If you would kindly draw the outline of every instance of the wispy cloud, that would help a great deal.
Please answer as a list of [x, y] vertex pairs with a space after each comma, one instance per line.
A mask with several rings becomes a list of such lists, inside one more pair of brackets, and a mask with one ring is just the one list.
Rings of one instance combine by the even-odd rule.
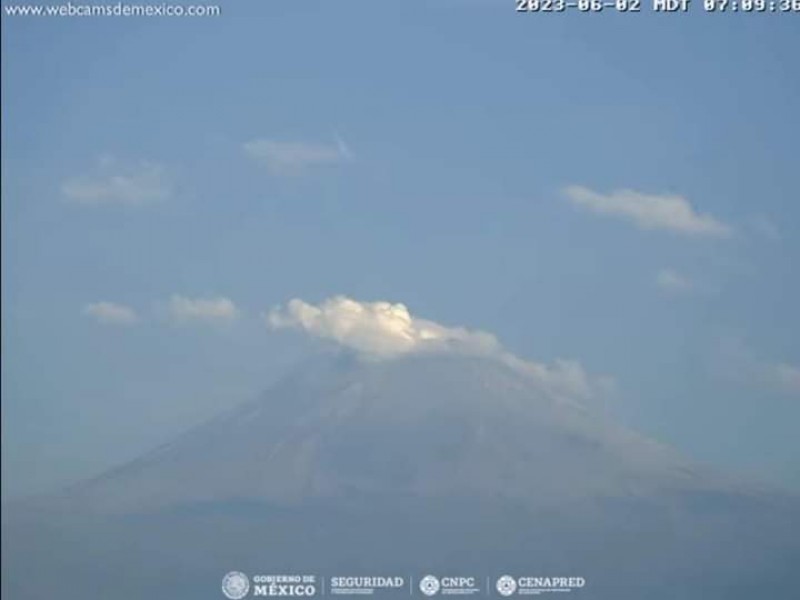
[[725, 237], [732, 235], [733, 228], [708, 214], [698, 213], [686, 198], [676, 195], [663, 195], [647, 194], [631, 190], [617, 190], [605, 195], [582, 186], [572, 185], [564, 189], [564, 194], [574, 205], [597, 214], [620, 218], [633, 223], [640, 228], [650, 230], [654, 229], [671, 231], [680, 234], [692, 236]]
[[90, 317], [103, 324], [118, 325], [129, 325], [135, 323], [138, 319], [135, 311], [130, 307], [123, 305], [105, 301], [100, 301], [85, 305], [83, 309], [83, 314]]
[[800, 395], [800, 366], [785, 363], [767, 364], [766, 380], [773, 386], [779, 389]]
[[673, 294], [682, 294], [690, 292], [694, 287], [692, 281], [687, 277], [674, 269], [666, 268], [660, 270], [656, 275], [655, 282], [658, 287], [666, 292]]
[[341, 139], [337, 138], [335, 143], [328, 143], [293, 141], [283, 141], [271, 139], [257, 139], [246, 142], [243, 146], [244, 151], [247, 156], [266, 167], [273, 175], [298, 175], [313, 167], [337, 164], [352, 159], [353, 155], [349, 148]]
[[557, 398], [583, 401], [607, 392], [612, 384], [611, 378], [590, 376], [576, 360], [558, 360], [549, 365], [521, 359], [502, 348], [495, 336], [487, 332], [459, 327], [448, 327], [432, 321], [413, 316], [404, 304], [385, 302], [362, 302], [342, 296], [335, 296], [315, 305], [294, 298], [284, 307], [276, 307], [265, 316], [269, 327], [298, 329], [318, 338], [332, 341], [373, 360], [386, 360], [409, 354], [430, 353], [449, 353], [490, 356], [530, 376], [544, 391]]
[[168, 303], [167, 309], [170, 319], [177, 323], [198, 322], [220, 323], [233, 321], [239, 316], [240, 311], [230, 299], [224, 297], [208, 298], [190, 298], [179, 295], [172, 295]]
[[168, 199], [172, 192], [163, 167], [157, 164], [145, 161], [129, 164], [123, 163], [113, 158], [106, 157], [99, 160], [91, 173], [70, 178], [62, 183], [61, 190], [65, 198], [72, 202], [85, 205], [115, 204], [122, 205], [140, 205]]
[[726, 373], [736, 379], [768, 390], [793, 396], [800, 397], [800, 365], [794, 364], [784, 361], [769, 360], [759, 356], [739, 338], [729, 338], [721, 342], [722, 367]]

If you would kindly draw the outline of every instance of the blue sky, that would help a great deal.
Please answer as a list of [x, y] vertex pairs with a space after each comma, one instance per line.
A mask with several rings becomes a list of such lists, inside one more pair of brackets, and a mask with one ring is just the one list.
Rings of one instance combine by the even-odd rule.
[[439, 323], [492, 332], [515, 355], [548, 363], [558, 358], [575, 359], [588, 372], [612, 377], [617, 388], [604, 407], [626, 423], [721, 469], [800, 489], [800, 410], [798, 141], [800, 23], [789, 14], [521, 15], [508, 3], [448, 0], [440, 2], [228, 3], [218, 19], [2, 18], [3, 488], [10, 495], [45, 490], [129, 459], [215, 413], [254, 395], [317, 346], [314, 341], [266, 327], [262, 313], [295, 297], [315, 304], [340, 293], [362, 301], [403, 302], [414, 315]]

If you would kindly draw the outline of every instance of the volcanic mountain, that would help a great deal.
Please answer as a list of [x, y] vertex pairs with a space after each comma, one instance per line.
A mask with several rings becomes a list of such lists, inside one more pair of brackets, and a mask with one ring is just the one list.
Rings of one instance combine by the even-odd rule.
[[367, 361], [346, 354], [336, 359], [309, 364], [259, 397], [133, 462], [74, 489], [70, 495], [82, 505], [110, 511], [146, 511], [193, 504], [247, 500], [291, 505], [312, 500], [337, 505], [363, 501], [386, 503], [401, 497], [424, 499], [454, 496], [479, 500], [504, 500], [535, 507], [591, 498], [629, 498], [674, 492], [719, 489], [720, 483], [699, 472], [670, 449], [619, 426], [581, 403], [546, 393], [526, 373], [491, 358], [460, 356], [415, 356], [387, 361]]
[[621, 426], [587, 404], [553, 392], [526, 371], [492, 355], [423, 354], [376, 361], [344, 353], [308, 362], [258, 397], [134, 461], [49, 498], [6, 510], [4, 565], [4, 591], [9, 599], [64, 596], [64, 580], [69, 581], [66, 598], [219, 598], [219, 577], [231, 568], [259, 573], [382, 574], [467, 573], [483, 577], [502, 573], [582, 576], [589, 584], [577, 594], [587, 598], [714, 598], [791, 597], [791, 571], [800, 561], [800, 504], [795, 496], [729, 480], [694, 465], [673, 450]]

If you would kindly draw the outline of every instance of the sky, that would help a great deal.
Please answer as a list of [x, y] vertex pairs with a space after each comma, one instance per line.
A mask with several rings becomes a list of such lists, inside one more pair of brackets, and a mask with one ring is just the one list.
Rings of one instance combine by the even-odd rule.
[[[570, 365], [614, 390], [590, 399], [628, 425], [725, 472], [800, 491], [800, 318], [798, 165], [800, 130], [800, 21], [791, 14], [678, 14], [516, 14], [512, 2], [453, 0], [406, 2], [242, 2], [223, 4], [223, 15], [211, 18], [2, 18], [2, 452], [4, 497], [43, 492], [118, 465], [266, 388], [291, 366], [319, 349], [319, 337], [362, 349], [387, 348], [382, 337], [399, 314], [408, 348], [424, 330], [454, 338], [488, 335], [510, 355], [553, 370]], [[400, 304], [387, 322], [380, 312]]]

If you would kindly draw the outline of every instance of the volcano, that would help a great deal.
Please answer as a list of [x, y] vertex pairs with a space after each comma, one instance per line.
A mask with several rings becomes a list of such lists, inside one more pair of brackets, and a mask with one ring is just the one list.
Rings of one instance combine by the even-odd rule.
[[57, 494], [4, 510], [4, 595], [8, 598], [156, 598], [220, 598], [218, 579], [230, 569], [264, 573], [379, 574], [469, 573], [487, 578], [509, 573], [538, 576], [580, 576], [588, 583], [574, 594], [587, 598], [791, 598], [793, 569], [800, 563], [800, 503], [796, 496], [716, 475], [666, 446], [623, 427], [592, 406], [550, 391], [524, 371], [492, 356], [424, 355], [373, 361], [344, 353], [307, 362], [259, 397], [228, 412], [132, 462]]

